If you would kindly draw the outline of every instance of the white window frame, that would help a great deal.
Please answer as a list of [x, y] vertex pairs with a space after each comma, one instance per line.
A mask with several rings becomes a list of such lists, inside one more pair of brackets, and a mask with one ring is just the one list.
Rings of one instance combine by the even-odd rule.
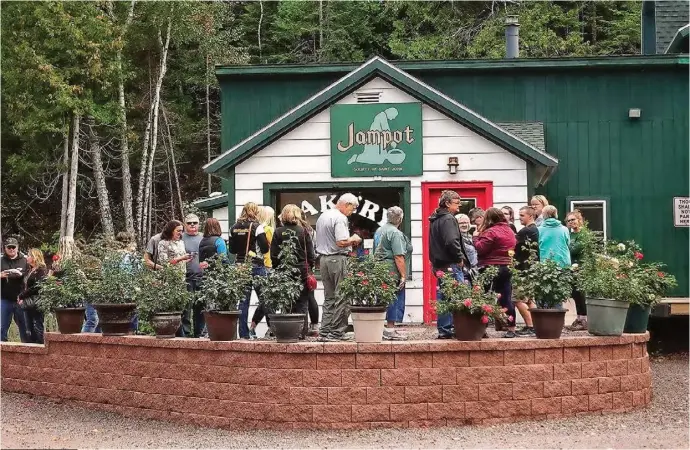
[[569, 212], [578, 209], [574, 206], [577, 204], [581, 205], [584, 204], [594, 204], [599, 205], [600, 203], [603, 207], [603, 238], [604, 242], [607, 240], [609, 231], [608, 226], [608, 200], [604, 199], [587, 199], [579, 200], [576, 198], [571, 198], [569, 201]]

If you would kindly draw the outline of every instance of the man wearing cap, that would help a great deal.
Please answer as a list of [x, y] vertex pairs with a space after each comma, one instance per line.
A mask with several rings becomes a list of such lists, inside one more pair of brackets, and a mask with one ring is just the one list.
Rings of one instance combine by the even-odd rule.
[[[199, 255], [199, 246], [203, 236], [199, 231], [200, 225], [200, 221], [198, 216], [194, 214], [188, 214], [185, 218], [185, 231], [182, 235], [182, 241], [184, 242], [186, 253], [192, 255], [192, 259], [186, 263], [186, 276], [187, 288], [189, 292], [195, 292], [199, 290], [203, 271], [200, 266]], [[178, 335], [185, 337], [199, 337], [203, 332], [205, 324], [203, 314], [203, 306], [195, 304], [188, 307], [183, 314], [181, 329], [178, 331]], [[193, 334], [189, 316], [192, 316], [193, 323]]]
[[21, 342], [28, 342], [28, 337], [26, 331], [24, 312], [17, 302], [17, 298], [23, 287], [23, 277], [29, 268], [25, 256], [19, 254], [18, 245], [18, 241], [14, 238], [8, 238], [4, 243], [4, 253], [1, 259], [0, 286], [0, 338], [4, 342], [8, 340], [8, 332], [13, 318], [18, 327]]

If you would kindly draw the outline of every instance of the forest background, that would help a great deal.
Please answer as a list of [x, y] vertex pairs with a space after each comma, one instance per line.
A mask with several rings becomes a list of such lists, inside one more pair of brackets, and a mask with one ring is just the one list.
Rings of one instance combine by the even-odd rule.
[[142, 243], [172, 218], [180, 219], [192, 201], [220, 189], [220, 181], [204, 174], [200, 167], [221, 152], [219, 87], [214, 74], [214, 65], [360, 62], [376, 54], [390, 60], [448, 60], [505, 57], [504, 22], [508, 14], [520, 18], [520, 57], [551, 57], [640, 54], [640, 2], [610, 1], [493, 1], [473, 2], [349, 1], [147, 2], [133, 0], [77, 2], [4, 2], [0, 5], [2, 22], [1, 185], [1, 236], [18, 236], [23, 247], [41, 245], [47, 250], [56, 250], [59, 242], [70, 247], [75, 238], [111, 237], [119, 231], [133, 231]]

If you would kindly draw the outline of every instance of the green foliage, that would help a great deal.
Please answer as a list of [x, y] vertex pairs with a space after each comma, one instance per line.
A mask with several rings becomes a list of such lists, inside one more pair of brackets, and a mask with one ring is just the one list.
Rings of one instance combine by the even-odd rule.
[[242, 264], [229, 264], [225, 255], [216, 255], [215, 258], [209, 261], [210, 265], [204, 272], [201, 289], [197, 295], [195, 301], [203, 305], [205, 310], [210, 311], [237, 311], [239, 302], [245, 297], [247, 290], [251, 288], [252, 280], [252, 270], [250, 262]]
[[498, 272], [498, 267], [489, 267], [478, 276], [473, 287], [468, 284], [462, 283], [456, 280], [451, 273], [437, 272], [436, 276], [441, 278], [441, 290], [443, 301], [432, 301], [437, 314], [447, 314], [462, 313], [482, 316], [482, 322], [487, 324], [490, 317], [500, 320], [506, 320], [505, 309], [500, 307], [497, 303], [500, 295], [490, 290], [486, 291], [482, 286], [489, 286]]
[[304, 287], [300, 270], [296, 268], [298, 261], [297, 251], [298, 237], [293, 233], [292, 237], [283, 241], [280, 246], [280, 250], [279, 254], [280, 264], [264, 277], [255, 277], [254, 282], [261, 290], [264, 303], [270, 311], [274, 311], [277, 314], [284, 313], [290, 313], [298, 299]]
[[165, 265], [162, 269], [154, 271], [148, 269], [138, 270], [135, 276], [133, 292], [140, 318], [145, 321], [149, 321], [155, 313], [182, 311], [186, 308], [192, 295], [188, 292], [185, 279], [173, 265]]
[[386, 306], [395, 301], [398, 289], [395, 273], [391, 271], [389, 263], [375, 258], [373, 254], [363, 258], [351, 257], [347, 263], [347, 273], [343, 280], [338, 284], [337, 295], [342, 298], [348, 300], [352, 306]]
[[62, 263], [60, 272], [55, 275], [48, 276], [41, 284], [38, 305], [39, 309], [48, 314], [57, 308], [69, 308], [82, 307], [85, 300], [89, 293], [91, 284], [86, 275], [76, 260], [72, 260]]
[[514, 298], [527, 299], [533, 299], [539, 308], [552, 309], [566, 301], [571, 295], [574, 283], [573, 269], [569, 267], [565, 268], [560, 266], [553, 260], [539, 261], [536, 254], [537, 244], [532, 242], [529, 249], [530, 255], [527, 261], [527, 268], [523, 270], [517, 270], [517, 261], [513, 261], [511, 268], [513, 291]]
[[91, 303], [117, 304], [134, 303], [142, 287], [142, 280], [147, 271], [141, 257], [120, 252], [107, 252], [103, 258], [99, 270], [92, 270], [92, 275], [88, 278], [92, 281], [89, 293], [89, 299]]

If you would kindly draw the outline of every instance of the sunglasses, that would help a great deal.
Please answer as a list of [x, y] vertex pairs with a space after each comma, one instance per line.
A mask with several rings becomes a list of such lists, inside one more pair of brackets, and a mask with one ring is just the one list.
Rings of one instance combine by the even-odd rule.
[[195, 226], [199, 224], [199, 222], [187, 222], [187, 225], [191, 226]]
[[17, 246], [13, 245], [9, 245], [5, 247], [6, 249], [13, 250], [17, 248]]

